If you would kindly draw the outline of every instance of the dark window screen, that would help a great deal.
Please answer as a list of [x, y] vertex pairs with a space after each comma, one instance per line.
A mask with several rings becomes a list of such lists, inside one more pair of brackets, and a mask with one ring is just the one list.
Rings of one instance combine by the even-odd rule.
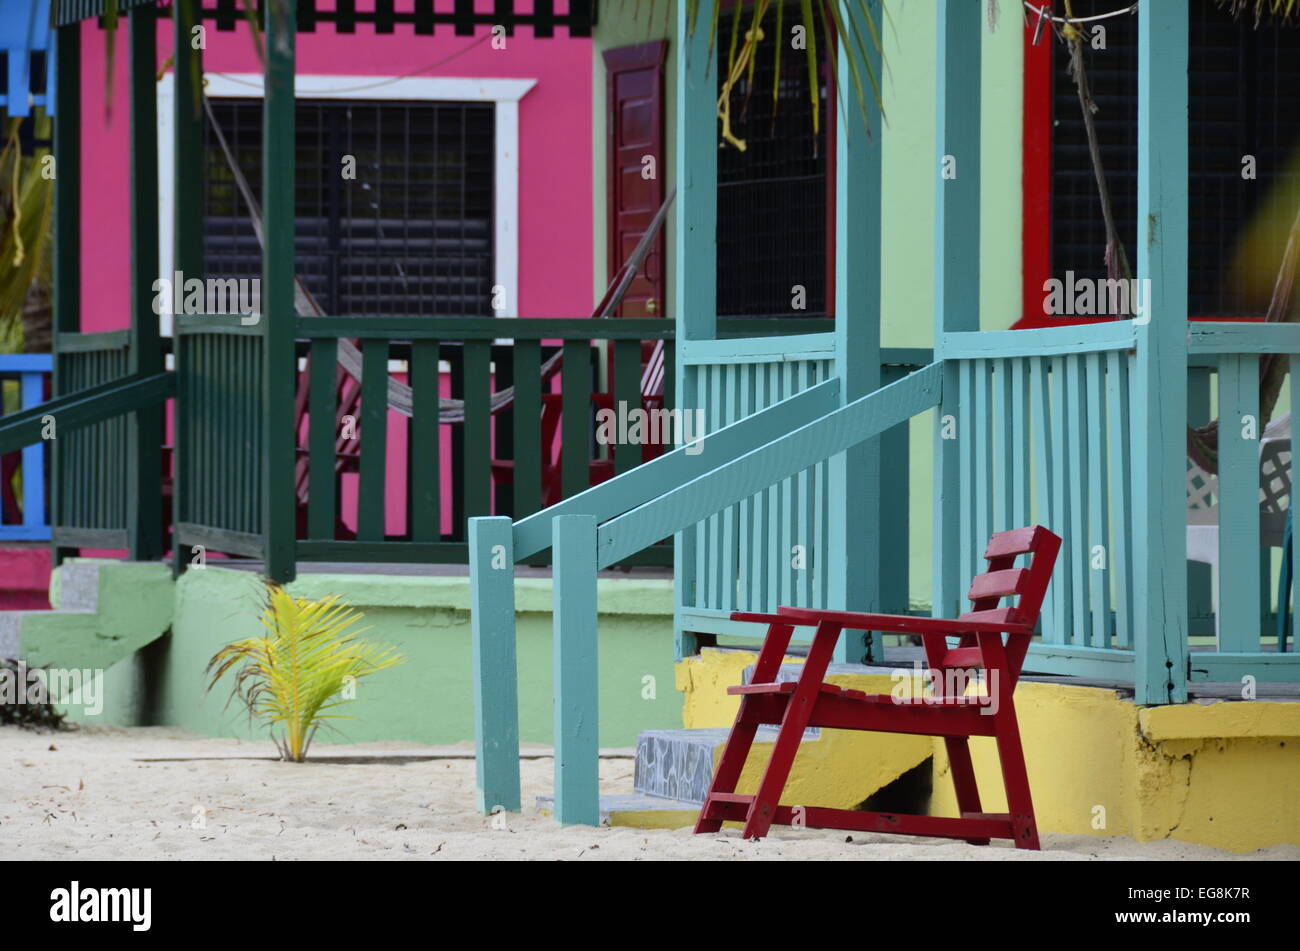
[[[329, 315], [377, 315], [390, 314], [490, 316], [493, 261], [494, 118], [492, 105], [449, 103], [409, 104], [309, 101], [296, 104], [296, 273]], [[205, 264], [210, 277], [254, 277], [260, 275], [260, 252], [248, 213], [211, 128], [206, 133]], [[261, 196], [261, 100], [220, 99], [212, 101], [214, 115], [256, 196]], [[355, 156], [355, 179], [344, 178], [344, 156]]]
[[[827, 233], [826, 228], [827, 124], [836, 120], [828, 107], [825, 39], [820, 18], [814, 26], [821, 70], [819, 132], [813, 133], [806, 51], [790, 49], [790, 27], [800, 22], [797, 4], [786, 3], [782, 23], [783, 42], [778, 106], [773, 105], [775, 5], [761, 24], [767, 38], [759, 45], [752, 83], [743, 79], [733, 92], [731, 125], [735, 136], [747, 143], [745, 152], [726, 144], [718, 154], [717, 243], [717, 304], [719, 316], [826, 316]], [[716, 53], [719, 82], [727, 69], [733, 26], [730, 10], [720, 16]], [[806, 287], [806, 309], [792, 309], [793, 286]], [[753, 20], [748, 8], [740, 14], [738, 47]]]
[[[1193, 316], [1259, 316], [1265, 313], [1290, 224], [1300, 204], [1297, 169], [1300, 152], [1300, 29], [1264, 22], [1256, 29], [1249, 11], [1238, 22], [1216, 4], [1200, 1], [1189, 4], [1189, 314]], [[1079, 277], [1104, 278], [1105, 231], [1078, 98], [1063, 45], [1054, 47], [1052, 214], [1052, 276], [1063, 279], [1068, 269]], [[1131, 264], [1136, 270], [1137, 56], [1137, 17], [1123, 16], [1106, 20], [1106, 49], [1084, 51], [1088, 77], [1098, 109], [1096, 121], [1114, 213]], [[1116, 9], [1112, 0], [1074, 0], [1074, 15], [1083, 17]], [[1266, 220], [1268, 238], [1245, 247], [1243, 238]], [[1256, 180], [1242, 179], [1242, 158], [1248, 154], [1256, 157]], [[1242, 280], [1233, 259], [1245, 255], [1255, 280]]]

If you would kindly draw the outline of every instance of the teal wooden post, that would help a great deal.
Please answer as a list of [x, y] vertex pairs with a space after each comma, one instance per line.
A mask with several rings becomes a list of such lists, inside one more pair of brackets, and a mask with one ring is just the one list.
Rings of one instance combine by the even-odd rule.
[[[1279, 601], [1279, 613], [1290, 611], [1293, 618], [1300, 613], [1295, 609], [1300, 606], [1300, 525], [1296, 525], [1293, 520], [1290, 540], [1292, 545], [1290, 564], [1292, 575], [1291, 593], [1292, 597], [1291, 607]], [[1300, 355], [1292, 354], [1289, 358], [1290, 409], [1293, 420], [1300, 420]], [[1292, 624], [1293, 636], [1290, 640], [1290, 652], [1297, 652], [1295, 637], [1300, 636], [1300, 625]], [[1293, 429], [1292, 445], [1293, 449], [1293, 460], [1297, 439]], [[1296, 491], [1293, 481], [1292, 497], [1294, 500]], [[1297, 468], [1293, 462], [1292, 473], [1296, 472]], [[1279, 630], [1285, 631], [1285, 627], [1279, 625]], [[1282, 646], [1280, 642], [1277, 649], [1281, 652]]]
[[295, 105], [294, 100], [295, 49], [295, 8], [288, 2], [270, 3], [266, 19], [265, 100], [263, 114], [263, 196], [265, 235], [262, 275], [263, 408], [262, 513], [266, 574], [270, 581], [285, 583], [295, 576], [296, 503], [294, 486], [295, 442], [293, 409], [296, 380], [294, 286]]
[[517, 688], [516, 631], [514, 584], [513, 526], [509, 517], [474, 517], [468, 523], [470, 591], [474, 690], [477, 808], [487, 814], [499, 808], [511, 811], [520, 811], [519, 724]]
[[562, 824], [599, 825], [598, 671], [597, 654], [596, 518], [589, 515], [558, 516], [552, 522], [553, 556], [553, 674], [555, 765], [555, 817]]
[[[842, 406], [880, 387], [881, 223], [881, 185], [883, 124], [877, 99], [868, 91], [865, 97], [866, 117], [848, 103], [836, 111], [838, 126], [836, 142], [835, 371], [841, 381], [840, 397]], [[880, 563], [882, 546], [887, 544], [880, 531], [880, 438], [874, 438], [830, 459], [829, 472], [828, 606], [858, 611], [880, 610]], [[883, 658], [880, 634], [846, 630], [835, 647], [835, 663], [854, 663]], [[855, 56], [852, 27], [838, 45], [839, 76], [850, 77], [850, 57]], [[879, 50], [867, 42], [870, 69], [881, 76]], [[876, 22], [880, 22], [880, 2], [873, 0], [867, 8]], [[846, 6], [843, 17], [856, 19], [855, 10]], [[858, 23], [859, 32], [868, 36], [866, 23]]]
[[[81, 180], [80, 137], [81, 103], [80, 86], [81, 22], [56, 28], [56, 106], [53, 122], [55, 168], [54, 211], [52, 348], [53, 352], [53, 394], [62, 395], [66, 386], [60, 367], [60, 334], [78, 332], [80, 328], [80, 188]], [[74, 550], [59, 547], [59, 525], [63, 522], [61, 480], [65, 457], [61, 442], [56, 438], [52, 448], [51, 499], [50, 503], [52, 554], [55, 565]]]
[[[173, 7], [174, 68], [172, 205], [173, 209], [173, 268], [187, 275], [202, 277], [204, 272], [203, 235], [204, 158], [203, 151], [204, 122], [200, 96], [202, 69], [202, 51], [193, 48], [192, 29], [199, 24], [198, 14], [199, 0], [175, 0]], [[182, 546], [177, 526], [183, 521], [185, 473], [188, 467], [189, 433], [185, 424], [186, 416], [180, 404], [187, 389], [178, 387], [174, 425], [172, 521], [173, 525], [173, 572], [179, 574], [189, 562], [189, 553]], [[173, 356], [174, 370], [179, 377], [187, 371], [181, 338], [176, 334]]]
[[[674, 203], [674, 250], [677, 279], [674, 290], [675, 347], [685, 340], [713, 339], [716, 335], [716, 218], [717, 156], [717, 72], [710, 68], [712, 54], [708, 22], [696, 8], [697, 22], [691, 22], [689, 3], [676, 3], [677, 42], [676, 59], [676, 142], [673, 171], [677, 178], [677, 197]], [[674, 535], [675, 618], [674, 623], [677, 659], [697, 653], [697, 637], [684, 629], [683, 608], [696, 606], [696, 530], [690, 528]], [[687, 365], [678, 352], [676, 361], [676, 406], [689, 412], [702, 406], [703, 394], [698, 391], [696, 367]]]
[[[152, 5], [134, 7], [129, 15], [130, 41], [131, 134], [131, 345], [127, 361], [132, 374], [150, 375], [162, 372], [164, 365], [158, 316], [153, 309], [153, 284], [158, 277], [158, 201], [156, 74], [156, 11]], [[132, 561], [153, 561], [163, 556], [161, 498], [158, 488], [162, 479], [161, 456], [164, 433], [164, 407], [161, 403], [138, 410], [132, 416], [128, 428], [127, 501], [128, 547]]]
[[1135, 699], [1138, 704], [1175, 703], [1187, 700], [1186, 496], [1187, 355], [1188, 167], [1188, 18], [1185, 4], [1142, 3], [1139, 7], [1138, 146], [1138, 279], [1149, 282], [1147, 322], [1137, 327], [1138, 342], [1132, 393], [1134, 560], [1134, 586], [1143, 595], [1134, 606]]
[[[941, 0], [938, 13], [936, 195], [934, 360], [943, 360], [943, 333], [979, 330], [981, 48], [983, 29], [980, 4], [964, 0]], [[972, 513], [960, 511], [959, 441], [974, 437], [957, 426], [960, 404], [957, 364], [945, 363], [942, 398], [935, 416], [932, 615], [951, 618], [961, 611], [964, 579], [960, 578], [960, 523]]]

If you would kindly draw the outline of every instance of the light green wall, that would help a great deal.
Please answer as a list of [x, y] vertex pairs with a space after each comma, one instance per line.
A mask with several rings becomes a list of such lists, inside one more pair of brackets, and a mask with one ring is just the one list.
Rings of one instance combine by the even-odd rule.
[[[934, 321], [934, 201], [938, 170], [935, 154], [936, 4], [931, 0], [885, 0], [888, 17], [880, 30], [885, 64], [881, 93], [885, 112], [883, 229], [884, 233], [882, 344], [887, 347], [931, 347]], [[985, 107], [982, 120], [981, 327], [1004, 330], [1020, 317], [1022, 18], [1003, 0], [995, 30], [985, 25], [982, 77]], [[593, 188], [596, 297], [603, 293], [606, 273], [606, 81], [601, 51], [669, 36], [675, 0], [653, 4], [631, 0], [606, 0], [602, 5], [593, 58]], [[912, 421], [910, 532], [912, 601], [929, 602], [932, 489], [931, 444], [935, 425], [932, 411]], [[660, 165], [669, 189], [674, 181], [672, 163], [676, 95], [673, 61], [676, 45], [670, 40], [665, 76], [667, 149]], [[668, 235], [668, 300], [672, 301], [672, 232]]]
[[[886, 4], [890, 15], [881, 36], [886, 75], [882, 86], [885, 115], [883, 228], [884, 234], [882, 345], [889, 347], [931, 347], [934, 339], [934, 222], [937, 163], [917, 160], [936, 153], [937, 5], [929, 0], [903, 0]], [[981, 328], [1007, 329], [1021, 316], [1021, 210], [1023, 53], [1020, 16], [1008, 14], [1004, 1], [996, 28], [990, 31], [985, 17], [982, 77], [984, 107], [981, 125]], [[910, 598], [914, 603], [929, 604], [930, 594], [934, 411], [917, 416], [911, 423]]]
[[[430, 744], [450, 744], [474, 739], [468, 581], [464, 577], [320, 575], [305, 575], [288, 588], [294, 595], [315, 598], [337, 593], [365, 614], [365, 638], [396, 647], [406, 658], [402, 665], [357, 683], [358, 699], [340, 711], [354, 719], [335, 721], [337, 732], [320, 738], [329, 742], [400, 740]], [[97, 721], [129, 725], [175, 725], [204, 735], [250, 737], [261, 735], [234, 703], [227, 708], [228, 684], [206, 693], [204, 670], [212, 655], [228, 642], [258, 634], [259, 586], [251, 573], [211, 567], [187, 572], [174, 587], [174, 617], [171, 633], [107, 671], [105, 712]], [[600, 584], [600, 745], [632, 746], [640, 730], [681, 726], [682, 697], [675, 691], [671, 629], [671, 585], [667, 580], [601, 579]], [[520, 721], [522, 742], [550, 744], [552, 736], [551, 592], [549, 578], [522, 578], [517, 582]]]

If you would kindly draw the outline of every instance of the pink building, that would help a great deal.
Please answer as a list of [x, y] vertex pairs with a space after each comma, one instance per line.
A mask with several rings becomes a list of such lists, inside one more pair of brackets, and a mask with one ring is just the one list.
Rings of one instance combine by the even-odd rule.
[[[592, 41], [563, 35], [539, 39], [529, 29], [496, 36], [482, 27], [471, 37], [441, 27], [434, 36], [414, 35], [409, 28], [360, 38], [324, 29], [297, 38], [298, 108], [297, 270], [307, 287], [329, 314], [531, 317], [579, 317], [592, 311]], [[111, 103], [105, 99], [106, 33], [91, 22], [83, 24], [82, 332], [128, 328], [130, 296], [128, 30], [117, 30]], [[158, 26], [159, 215], [161, 276], [172, 278], [172, 187], [204, 189], [206, 274], [202, 278], [257, 277], [261, 257], [246, 206], [233, 187], [227, 162], [209, 130], [204, 169], [196, 169], [192, 181], [171, 182], [172, 23], [163, 19]], [[218, 124], [260, 199], [261, 65], [247, 25], [241, 22], [233, 33], [205, 25], [205, 88]], [[400, 418], [390, 412], [388, 532], [403, 531], [406, 434]], [[356, 476], [343, 476], [343, 520], [355, 511]], [[449, 478], [442, 506], [444, 529], [450, 530]], [[162, 331], [170, 332], [171, 315], [163, 304]]]

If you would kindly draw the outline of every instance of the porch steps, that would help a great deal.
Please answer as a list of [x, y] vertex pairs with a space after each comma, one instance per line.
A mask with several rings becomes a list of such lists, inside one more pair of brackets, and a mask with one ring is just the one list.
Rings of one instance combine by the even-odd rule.
[[[673, 829], [693, 826], [701, 809], [699, 804], [634, 793], [624, 794], [600, 795], [600, 825], [640, 828], [656, 828]], [[554, 812], [554, 796], [541, 794], [536, 801], [536, 809], [539, 814], [551, 816]]]
[[[638, 736], [632, 794], [600, 796], [601, 824], [647, 828], [679, 828], [693, 826], [710, 786], [740, 699], [726, 695], [727, 685], [751, 682], [753, 653], [706, 649], [701, 655], [682, 662], [688, 676], [679, 675], [679, 688], [684, 690], [687, 728], [644, 731]], [[807, 730], [782, 800], [838, 808], [856, 808], [877, 792], [933, 756], [933, 746], [930, 737], [831, 731]], [[827, 675], [831, 682], [875, 693], [888, 693], [895, 683], [893, 668], [833, 664]], [[778, 732], [775, 727], [760, 727], [737, 790], [742, 793], [755, 792]], [[777, 676], [777, 682], [796, 681], [802, 665], [783, 664]], [[543, 796], [536, 801], [539, 812], [550, 813], [554, 798]]]
[[68, 560], [51, 573], [49, 597], [53, 610], [20, 610], [0, 611], [0, 657], [24, 661], [29, 667], [46, 667], [106, 670], [163, 635], [171, 626], [173, 610], [173, 583], [170, 567], [162, 563], [139, 563], [89, 559]]

